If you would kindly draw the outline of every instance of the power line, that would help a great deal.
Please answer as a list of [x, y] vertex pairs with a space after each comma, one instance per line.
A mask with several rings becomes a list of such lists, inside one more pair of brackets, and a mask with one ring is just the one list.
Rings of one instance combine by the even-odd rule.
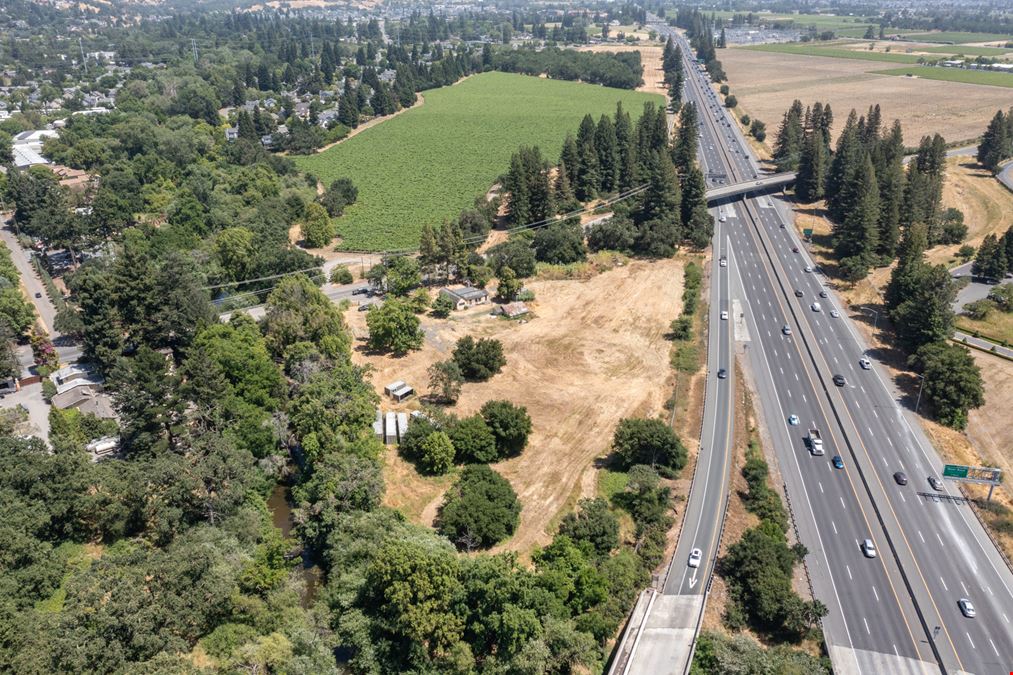
[[[542, 228], [557, 222], [562, 222], [569, 218], [585, 214], [603, 207], [610, 206], [640, 194], [648, 188], [649, 184], [643, 184], [620, 193], [614, 197], [599, 204], [591, 205], [560, 215], [505, 230], [509, 236], [521, 232]], [[314, 272], [314, 276], [324, 275], [320, 267], [309, 268], [256, 278], [205, 286], [201, 290], [209, 290], [258, 282], [278, 279], [297, 274]], [[418, 252], [418, 248], [411, 249], [398, 249], [375, 252], [371, 254], [383, 257], [399, 257]], [[233, 298], [254, 294], [258, 294], [276, 288], [277, 284], [251, 291], [247, 291], [228, 297]], [[488, 235], [474, 235], [461, 240], [464, 245], [482, 243]]]

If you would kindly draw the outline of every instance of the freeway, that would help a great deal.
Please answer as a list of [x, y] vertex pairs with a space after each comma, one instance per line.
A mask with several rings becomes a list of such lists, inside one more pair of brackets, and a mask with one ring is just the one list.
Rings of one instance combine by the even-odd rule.
[[[857, 362], [864, 355], [873, 356], [819, 273], [803, 271], [807, 265], [814, 268], [791, 226], [791, 214], [779, 200], [761, 197], [736, 203], [728, 223], [733, 294], [739, 294], [748, 331], [747, 363], [759, 393], [761, 410], [775, 448], [800, 537], [810, 551], [807, 562], [816, 595], [829, 607], [823, 628], [837, 672], [1007, 672], [1013, 659], [1011, 620], [1013, 578], [973, 514], [950, 486], [936, 493], [926, 479], [940, 474], [941, 461], [908, 409], [908, 401], [888, 383], [878, 365], [866, 371]], [[756, 177], [756, 161], [703, 75], [689, 63], [686, 97], [700, 108], [700, 157], [711, 187]], [[802, 437], [810, 424], [824, 432], [827, 454], [821, 457], [808, 456]], [[960, 597], [971, 598], [979, 612], [975, 619], [964, 618], [956, 606]], [[867, 537], [875, 541], [880, 555], [873, 561], [862, 556], [858, 543]], [[896, 486], [892, 475], [902, 470], [911, 478], [908, 486]], [[834, 470], [826, 458], [840, 454], [845, 468]], [[846, 377], [843, 388], [830, 383], [835, 373]], [[790, 414], [796, 414], [804, 425], [788, 425]], [[678, 37], [685, 55], [690, 53], [688, 45]], [[674, 33], [669, 27], [658, 26], [660, 33]], [[820, 311], [813, 311], [812, 302], [821, 302]]]

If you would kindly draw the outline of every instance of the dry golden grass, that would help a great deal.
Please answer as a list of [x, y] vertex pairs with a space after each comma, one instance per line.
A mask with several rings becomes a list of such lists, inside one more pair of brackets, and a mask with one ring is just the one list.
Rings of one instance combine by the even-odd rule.
[[[508, 362], [502, 372], [488, 382], [466, 384], [459, 402], [451, 409], [462, 417], [476, 412], [487, 400], [506, 399], [527, 407], [534, 425], [529, 444], [522, 456], [496, 464], [495, 468], [511, 482], [523, 505], [520, 525], [514, 536], [496, 549], [526, 553], [550, 540], [558, 519], [582, 497], [593, 497], [597, 491], [596, 459], [607, 454], [615, 426], [622, 417], [634, 416], [654, 417], [662, 413], [672, 380], [665, 334], [672, 319], [679, 314], [682, 285], [682, 263], [676, 259], [652, 262], [636, 261], [582, 281], [530, 281], [526, 284], [536, 295], [530, 321], [521, 323], [490, 316], [491, 304], [453, 313], [451, 320], [421, 319], [427, 342], [423, 349], [401, 358], [354, 351], [355, 362], [373, 366], [369, 378], [379, 391], [388, 382], [401, 378], [423, 393], [427, 388], [427, 367], [449, 357], [457, 339], [463, 336], [493, 337], [502, 341]], [[416, 522], [430, 523], [452, 478], [433, 479], [422, 477], [390, 451], [385, 469], [387, 484], [386, 503], [401, 508]], [[358, 341], [366, 337], [365, 313], [350, 310], [345, 317]], [[387, 400], [383, 410], [418, 408], [417, 400], [394, 406]]]
[[875, 103], [881, 104], [883, 118], [888, 125], [895, 118], [901, 120], [907, 145], [916, 145], [921, 136], [938, 132], [951, 142], [979, 136], [997, 109], [1009, 107], [1010, 94], [1002, 88], [969, 84], [896, 77], [871, 73], [890, 65], [881, 62], [787, 54], [731, 48], [722, 51], [720, 59], [728, 76], [730, 86], [745, 111], [767, 123], [769, 134], [775, 132], [784, 112], [796, 97], [807, 105], [817, 100], [830, 104], [835, 114], [834, 134], [839, 133], [849, 112], [853, 107], [862, 113]]
[[[987, 171], [979, 167], [973, 157], [952, 157], [947, 160], [947, 169], [943, 192], [943, 206], [959, 208], [964, 214], [965, 222], [968, 226], [968, 235], [964, 243], [977, 247], [986, 235], [992, 233], [1000, 235], [1013, 225], [1013, 193], [1007, 189]], [[956, 252], [962, 244], [936, 247], [927, 253], [930, 262], [948, 264], [955, 259]]]

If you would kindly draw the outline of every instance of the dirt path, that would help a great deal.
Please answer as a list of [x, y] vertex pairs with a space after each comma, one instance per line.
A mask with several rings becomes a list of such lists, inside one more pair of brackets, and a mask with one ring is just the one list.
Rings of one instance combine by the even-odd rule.
[[[417, 99], [413, 105], [407, 108], [403, 108], [390, 115], [375, 117], [361, 124], [352, 130], [343, 138], [326, 145], [318, 149], [314, 154], [318, 154], [326, 151], [336, 146], [368, 129], [402, 114], [408, 111], [422, 106], [425, 102], [425, 96], [421, 93], [417, 93]], [[321, 190], [320, 185], [318, 182], [318, 194]]]
[[[424, 393], [427, 387], [426, 369], [435, 361], [448, 358], [456, 340], [464, 335], [499, 338], [509, 362], [501, 373], [486, 383], [466, 384], [454, 412], [462, 417], [475, 413], [487, 400], [504, 399], [526, 406], [534, 424], [529, 444], [522, 456], [495, 464], [495, 468], [510, 481], [524, 506], [517, 534], [496, 549], [529, 553], [534, 547], [548, 543], [562, 514], [572, 509], [579, 497], [593, 494], [596, 481], [595, 459], [607, 454], [616, 424], [626, 416], [658, 416], [670, 391], [669, 345], [664, 337], [671, 319], [679, 314], [683, 265], [675, 259], [654, 262], [636, 261], [582, 281], [531, 281], [526, 284], [536, 295], [530, 320], [524, 324], [490, 316], [490, 304], [453, 314], [449, 320], [421, 319], [427, 339], [424, 349], [401, 358], [353, 353], [355, 363], [372, 365], [371, 380], [378, 390], [391, 380], [402, 379]], [[386, 504], [402, 509], [412, 521], [429, 523], [451, 478], [437, 480], [421, 477], [391, 451], [385, 464]], [[366, 337], [364, 314], [351, 310], [345, 316], [356, 338]], [[384, 409], [417, 409], [420, 403], [412, 399], [399, 407], [384, 401]]]

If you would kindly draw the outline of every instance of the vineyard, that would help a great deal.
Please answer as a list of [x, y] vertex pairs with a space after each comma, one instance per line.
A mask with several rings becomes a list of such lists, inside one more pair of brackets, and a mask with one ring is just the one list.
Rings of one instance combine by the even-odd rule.
[[587, 84], [492, 72], [471, 77], [457, 85], [425, 92], [425, 104], [373, 127], [322, 153], [295, 159], [300, 169], [316, 175], [325, 185], [340, 177], [350, 177], [359, 189], [358, 201], [336, 220], [342, 249], [375, 251], [415, 247], [424, 223], [439, 224], [471, 206], [477, 196], [484, 194], [508, 167], [511, 154], [521, 145], [539, 146], [552, 161], [558, 156], [566, 132], [575, 132], [582, 117], [589, 112], [594, 117], [613, 112], [619, 100], [635, 119], [646, 102], [664, 104], [660, 96]]

